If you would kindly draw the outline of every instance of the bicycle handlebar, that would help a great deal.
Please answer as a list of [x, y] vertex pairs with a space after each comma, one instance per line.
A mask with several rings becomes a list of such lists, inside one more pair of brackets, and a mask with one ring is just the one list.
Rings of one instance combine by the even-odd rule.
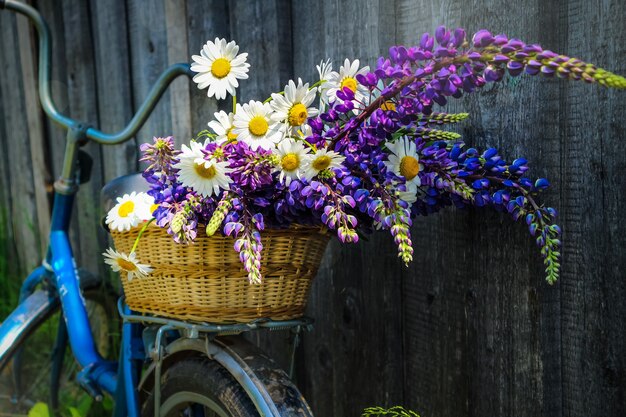
[[[52, 101], [50, 84], [51, 62], [51, 39], [49, 27], [39, 12], [29, 5], [13, 0], [0, 0], [0, 9], [6, 8], [26, 16], [34, 25], [37, 31], [39, 40], [39, 65], [38, 78], [40, 102], [47, 116], [56, 123], [68, 129], [78, 127], [81, 123], [60, 113]], [[141, 128], [163, 94], [172, 81], [180, 75], [193, 76], [188, 63], [179, 63], [171, 66], [162, 73], [151, 89], [147, 97], [125, 128], [116, 133], [110, 135], [90, 126], [86, 131], [86, 137], [100, 144], [117, 144], [129, 140]]]

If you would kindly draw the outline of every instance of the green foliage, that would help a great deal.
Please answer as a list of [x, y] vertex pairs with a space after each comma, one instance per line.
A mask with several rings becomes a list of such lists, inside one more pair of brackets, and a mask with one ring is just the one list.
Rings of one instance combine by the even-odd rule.
[[214, 140], [218, 136], [206, 129], [197, 133], [196, 137], [192, 140], [194, 140], [201, 143], [206, 139]]
[[364, 410], [361, 417], [379, 417], [383, 416], [392, 417], [420, 417], [416, 412], [408, 410], [401, 406], [394, 406], [394, 407], [387, 409], [380, 407], [369, 407]]
[[[88, 394], [83, 392], [72, 405], [61, 405], [61, 409], [55, 414], [61, 417], [91, 417], [97, 415], [109, 415], [112, 408], [107, 409], [104, 405], [100, 407], [94, 407], [95, 404], [93, 399]], [[50, 417], [51, 415], [48, 404], [41, 402], [36, 402], [28, 412], [28, 417]], [[99, 411], [106, 411], [106, 413], [102, 413]]]
[[50, 416], [49, 409], [47, 404], [42, 402], [38, 402], [33, 405], [33, 407], [29, 410], [28, 415], [28, 417], [48, 417]]

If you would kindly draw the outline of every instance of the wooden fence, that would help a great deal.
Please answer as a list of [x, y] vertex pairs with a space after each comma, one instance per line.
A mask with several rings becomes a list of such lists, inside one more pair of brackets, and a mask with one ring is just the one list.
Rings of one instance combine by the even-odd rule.
[[[563, 271], [558, 285], [545, 285], [540, 257], [524, 226], [488, 210], [449, 210], [430, 218], [417, 218], [412, 230], [416, 261], [407, 269], [398, 260], [390, 237], [383, 234], [352, 248], [332, 243], [312, 293], [309, 313], [318, 320], [314, 331], [306, 335], [298, 353], [298, 383], [319, 417], [357, 416], [364, 406], [403, 404], [420, 412], [423, 417], [494, 416], [606, 417], [626, 415], [626, 288], [624, 283], [626, 234], [626, 94], [586, 84], [524, 78], [512, 79], [451, 104], [451, 110], [471, 112], [471, 119], [458, 130], [474, 146], [498, 146], [509, 159], [524, 154], [531, 162], [533, 176], [547, 176], [554, 185], [544, 198], [560, 211], [560, 222], [564, 230]], [[370, 65], [391, 45], [416, 43], [421, 33], [442, 24], [476, 30], [483, 27], [582, 58], [626, 75], [626, 3], [622, 0], [521, 0], [513, 2], [492, 0], [287, 1], [143, 0], [35, 1], [53, 32], [53, 93], [62, 111], [110, 132], [123, 127], [167, 64], [188, 60], [207, 40], [218, 36], [236, 40], [249, 55], [251, 78], [241, 84], [240, 98], [264, 98], [294, 77], [316, 80], [315, 64], [329, 56], [337, 67], [344, 57], [357, 58]], [[59, 173], [65, 134], [46, 120], [37, 106], [34, 32], [23, 19], [2, 11], [0, 17], [0, 249], [5, 252], [0, 272], [14, 274], [39, 263], [45, 248], [52, 179]], [[106, 274], [100, 256], [107, 239], [97, 222], [102, 213], [97, 201], [101, 185], [116, 176], [137, 170], [138, 144], [157, 136], [174, 134], [180, 144], [205, 127], [214, 112], [226, 105], [209, 99], [186, 80], [178, 80], [134, 141], [108, 149], [91, 144], [85, 147], [95, 160], [92, 181], [79, 192], [72, 234], [81, 265]], [[286, 349], [283, 335], [259, 340], [284, 361]]]

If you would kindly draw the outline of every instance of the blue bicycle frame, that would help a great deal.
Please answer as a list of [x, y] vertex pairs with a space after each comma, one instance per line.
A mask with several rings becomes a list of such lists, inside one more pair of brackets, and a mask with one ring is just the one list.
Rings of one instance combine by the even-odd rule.
[[[106, 134], [92, 127], [86, 126], [60, 113], [54, 105], [50, 91], [51, 50], [49, 28], [39, 13], [28, 5], [12, 0], [0, 0], [0, 9], [5, 8], [26, 16], [36, 27], [39, 38], [39, 92], [41, 104], [47, 116], [68, 131], [62, 173], [54, 185], [55, 191], [47, 255], [43, 265], [35, 269], [24, 281], [20, 294], [20, 304], [10, 316], [6, 318], [0, 327], [0, 370], [18, 349], [21, 342], [61, 304], [70, 346], [76, 359], [83, 369], [78, 376], [79, 383], [97, 399], [102, 398], [103, 391], [114, 396], [116, 401], [116, 415], [139, 416], [136, 387], [141, 363], [145, 357], [138, 324], [124, 323], [122, 331], [122, 350], [119, 362], [113, 363], [104, 360], [96, 350], [80, 288], [79, 276], [73, 255], [68, 233], [74, 200], [80, 181], [78, 177], [81, 168], [79, 158], [79, 147], [91, 140], [101, 144], [119, 144], [132, 138], [141, 127], [171, 82], [180, 75], [192, 76], [188, 64], [177, 64], [170, 67], [160, 76], [142, 105], [125, 128], [114, 134]], [[40, 284], [44, 284], [42, 289], [36, 289]]]

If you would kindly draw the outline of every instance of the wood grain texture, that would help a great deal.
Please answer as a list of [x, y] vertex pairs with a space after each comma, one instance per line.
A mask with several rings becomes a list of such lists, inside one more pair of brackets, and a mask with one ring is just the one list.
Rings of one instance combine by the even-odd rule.
[[[626, 266], [625, 178], [626, 100], [624, 93], [577, 83], [522, 77], [484, 88], [483, 92], [449, 103], [449, 111], [469, 111], [471, 119], [453, 128], [473, 147], [498, 147], [509, 160], [522, 155], [530, 160], [532, 177], [548, 177], [554, 185], [543, 198], [559, 210], [564, 233], [563, 274], [557, 286], [545, 285], [539, 253], [523, 226], [489, 210], [446, 210], [436, 216], [416, 219], [412, 230], [416, 261], [407, 269], [400, 264], [391, 237], [380, 233], [357, 246], [344, 247], [332, 241], [312, 291], [308, 314], [318, 319], [313, 332], [305, 334], [298, 353], [297, 381], [317, 416], [357, 416], [364, 406], [405, 404], [426, 416], [477, 416], [616, 417], [626, 415], [626, 314], [624, 273]], [[573, 0], [500, 2], [493, 0], [384, 0], [263, 1], [191, 0], [65, 1], [60, 3], [37, 2], [53, 32], [53, 93], [60, 108], [112, 132], [123, 126], [143, 100], [151, 84], [169, 63], [190, 60], [208, 39], [219, 37], [236, 40], [251, 62], [250, 80], [242, 81], [238, 101], [262, 100], [293, 78], [316, 82], [315, 64], [330, 57], [336, 70], [347, 56], [372, 66], [392, 43], [417, 44], [421, 33], [441, 25], [466, 27], [470, 33], [484, 27], [578, 57], [626, 75], [626, 4], [620, 0], [591, 1]], [[0, 175], [0, 202], [16, 227], [4, 232], [10, 256], [23, 268], [39, 260], [28, 248], [40, 245], [44, 224], [41, 187], [47, 172], [59, 173], [64, 132], [25, 109], [32, 108], [32, 78], [23, 46], [29, 43], [23, 26], [19, 31], [14, 17], [0, 12]], [[103, 240], [86, 241], [84, 236], [100, 234], [92, 225], [97, 209], [86, 204], [104, 181], [136, 169], [137, 144], [156, 136], [174, 134], [180, 144], [205, 127], [219, 108], [230, 112], [231, 101], [214, 101], [188, 81], [179, 80], [162, 101], [134, 143], [105, 149], [89, 148], [97, 167], [78, 210], [72, 234], [76, 253], [90, 260]], [[285, 367], [288, 363], [287, 334], [250, 335]], [[19, 175], [32, 161], [40, 142], [50, 153], [34, 170]], [[25, 228], [22, 217], [30, 218], [34, 229]]]
[[[292, 52], [291, 45], [291, 23], [290, 2], [283, 0], [275, 0], [259, 2], [237, 1], [229, 2], [230, 39], [236, 39], [242, 53], [247, 50], [251, 77], [247, 80], [242, 80], [237, 93], [239, 103], [246, 103], [251, 100], [264, 101], [272, 91], [281, 91], [291, 75]], [[272, 355], [283, 369], [288, 370], [290, 361], [289, 341], [291, 336], [289, 332], [270, 333], [264, 332], [256, 332], [248, 337]], [[230, 100], [226, 99], [220, 105], [231, 106]], [[225, 111], [232, 111], [232, 107], [226, 107]], [[211, 114], [208, 120], [213, 119]], [[209, 39], [215, 39], [212, 35]]]
[[234, 0], [229, 3], [231, 38], [236, 39], [241, 51], [247, 51], [251, 77], [240, 84], [238, 102], [243, 103], [252, 100], [264, 101], [273, 92], [282, 91], [284, 86], [292, 76], [291, 27], [290, 11], [291, 5], [288, 0], [271, 0], [259, 2], [251, 2], [244, 0]]
[[[191, 56], [199, 54], [203, 46], [208, 40], [212, 41], [216, 38], [234, 39], [231, 35], [230, 23], [229, 2], [225, 0], [188, 0], [186, 4], [187, 8], [187, 37], [188, 43], [187, 60], [191, 63]], [[212, 120], [215, 112], [219, 110], [232, 111], [232, 104], [227, 100], [220, 101], [207, 98], [206, 90], [199, 90], [193, 82], [190, 91], [191, 120], [192, 132], [198, 132], [208, 128], [207, 123]]]
[[[167, 20], [164, 12], [165, 5], [163, 0], [132, 0], [127, 2], [128, 22], [129, 38], [134, 110], [138, 108], [144, 100], [148, 93], [150, 88], [168, 64]], [[151, 142], [154, 136], [169, 136], [172, 132], [171, 101], [171, 94], [168, 90], [164, 95], [147, 122], [137, 135], [138, 143]]]
[[30, 153], [33, 178], [33, 187], [35, 198], [38, 224], [39, 240], [39, 253], [44, 254], [49, 240], [47, 236], [50, 226], [49, 216], [51, 208], [52, 186], [52, 181], [47, 162], [48, 152], [44, 137], [43, 120], [43, 112], [38, 105], [37, 72], [37, 64], [35, 42], [29, 22], [25, 19], [18, 19], [17, 24], [18, 45], [20, 52], [20, 62], [23, 82], [24, 100], [25, 109], [30, 110], [25, 112], [30, 146]]
[[[186, 4], [184, 0], [164, 0], [164, 9], [166, 21], [167, 39], [167, 53], [169, 65], [180, 62], [189, 62], [187, 38], [187, 17]], [[178, 139], [177, 143], [188, 143], [192, 136], [191, 123], [190, 92], [190, 82], [186, 77], [182, 77], [175, 81], [170, 88], [172, 134]]]
[[[406, 305], [411, 311], [405, 311], [407, 342], [407, 351], [417, 345], [426, 351], [408, 357], [407, 387], [415, 380], [422, 388], [407, 393], [409, 404], [425, 413], [451, 416], [472, 413], [487, 415], [507, 415], [512, 408], [522, 415], [540, 415], [543, 405], [542, 363], [540, 355], [539, 294], [552, 290], [541, 283], [540, 261], [524, 228], [513, 224], [507, 217], [484, 210], [450, 210], [436, 220], [436, 229], [432, 230], [431, 218], [422, 231], [422, 220], [417, 221], [416, 236], [434, 235], [436, 239], [427, 239], [418, 244], [417, 252], [426, 255], [413, 265], [405, 283]], [[545, 80], [513, 79], [487, 88], [481, 93], [452, 104], [452, 111], [470, 111], [470, 120], [457, 128], [468, 142], [483, 149], [494, 146], [501, 149], [506, 157], [512, 160], [523, 153], [540, 171], [532, 175], [548, 176], [556, 182], [554, 156], [557, 137], [549, 116], [557, 104], [558, 88], [552, 91], [544, 84]], [[509, 14], [494, 13], [487, 2], [477, 2], [469, 9], [456, 2], [443, 3], [436, 7], [406, 2], [400, 5], [416, 26], [432, 31], [437, 21], [453, 27], [459, 25], [474, 30], [483, 27], [527, 40], [546, 43], [547, 39], [537, 39], [537, 33], [551, 23], [540, 20], [553, 16], [543, 13], [539, 19], [522, 4], [511, 5]], [[435, 387], [423, 381], [422, 375], [433, 372], [442, 375]], [[399, 33], [398, 42], [414, 42], [419, 33]], [[439, 253], [437, 262], [428, 265], [431, 251]], [[482, 387], [491, 386], [492, 395], [485, 395]], [[542, 102], [545, 112], [531, 111]], [[427, 283], [425, 287], [417, 278], [421, 273]], [[532, 145], [536, 140], [542, 140], [541, 148]], [[550, 36], [549, 30], [543, 29], [544, 36]]]
[[[302, 357], [303, 365], [299, 382], [317, 415], [358, 416], [358, 410], [373, 404], [392, 405], [403, 403], [403, 335], [401, 283], [402, 269], [397, 261], [396, 251], [389, 236], [377, 235], [355, 247], [341, 247], [336, 241], [332, 243], [316, 282], [308, 311], [317, 321], [314, 332], [305, 335]], [[294, 76], [300, 76], [313, 83], [319, 79], [315, 66], [324, 58], [332, 58], [335, 71], [343, 64], [343, 58], [359, 58], [362, 65], [375, 65], [375, 60], [394, 42], [396, 18], [393, 7], [394, 2], [359, 2], [325, 1], [321, 2], [294, 2], [292, 13], [294, 23]], [[318, 16], [303, 24], [302, 16]]]
[[37, 213], [37, 202], [33, 185], [33, 173], [28, 129], [24, 128], [28, 123], [26, 112], [26, 103], [20, 65], [20, 50], [14, 46], [19, 43], [18, 36], [17, 23], [14, 16], [2, 16], [2, 23], [0, 27], [0, 37], [9, 47], [1, 47], [0, 52], [0, 59], [2, 63], [2, 76], [0, 80], [4, 113], [3, 122], [5, 133], [3, 140], [5, 144], [7, 169], [11, 179], [7, 182], [5, 190], [10, 194], [10, 206], [5, 207], [8, 221], [6, 226], [12, 228], [13, 235], [18, 255], [13, 261], [19, 266], [17, 270], [23, 272], [37, 265], [41, 259], [39, 231]]
[[[564, 254], [569, 262], [562, 279], [563, 414], [570, 416], [623, 414], [626, 407], [625, 373], [626, 353], [624, 330], [617, 317], [624, 317], [624, 258], [618, 254], [623, 252], [625, 226], [622, 211], [626, 182], [620, 172], [625, 166], [624, 157], [615, 157], [615, 150], [623, 148], [623, 140], [626, 136], [626, 127], [623, 122], [626, 111], [624, 96], [597, 89], [590, 91], [579, 85], [568, 85], [564, 95], [563, 118], [566, 122], [561, 150], [564, 179], [576, 176], [578, 181], [563, 181], [561, 185], [562, 219], [566, 230]], [[626, 51], [623, 42], [613, 43], [617, 39], [626, 39], [626, 8], [623, 2], [590, 4], [580, 1], [573, 1], [563, 5], [563, 18], [567, 22], [566, 31], [563, 35], [572, 54], [588, 56], [600, 65], [614, 65], [616, 71], [625, 71], [623, 56]], [[586, 36], [599, 28], [607, 36]]]
[[[133, 94], [131, 86], [130, 57], [128, 38], [127, 13], [124, 3], [117, 0], [92, 0], [89, 4], [93, 45], [95, 74], [97, 89], [97, 104], [99, 128], [106, 132], [116, 132], [123, 128], [133, 115]], [[102, 175], [105, 182], [138, 169], [137, 159], [138, 155], [137, 144], [134, 139], [118, 146], [103, 146], [101, 150], [102, 154]]]
[[[43, 2], [36, 7], [49, 25], [52, 36], [51, 67], [51, 95], [58, 111], [66, 115], [69, 110], [69, 87], [67, 70], [64, 14], [61, 2]], [[44, 119], [46, 139], [48, 144], [50, 162], [50, 170], [55, 181], [60, 175], [63, 161], [66, 137], [66, 131], [46, 118]], [[75, 210], [71, 220], [70, 237], [74, 256], [80, 260], [82, 251], [80, 240], [79, 218]]]
[[[65, 42], [65, 61], [68, 101], [68, 113], [74, 118], [96, 126], [99, 125], [98, 117], [97, 88], [95, 76], [95, 63], [89, 6], [88, 2], [73, 0], [65, 0], [57, 6], [62, 7]], [[93, 160], [92, 171], [93, 175], [88, 183], [82, 185], [76, 196], [75, 216], [78, 220], [79, 233], [77, 243], [80, 248], [81, 254], [78, 260], [81, 265], [88, 270], [102, 275], [107, 272], [101, 259], [102, 248], [106, 242], [105, 233], [101, 226], [101, 212], [99, 204], [100, 191], [103, 185], [102, 172], [101, 146], [94, 143], [88, 143], [82, 149], [90, 155]]]
[[[8, 160], [10, 141], [6, 114], [13, 108], [12, 103], [6, 103], [4, 97], [11, 95], [10, 91], [15, 87], [0, 81], [0, 127], [0, 178], [0, 274], [7, 278], [3, 280], [2, 295], [0, 299], [5, 305], [4, 311], [8, 312], [14, 305], [6, 305], [17, 298], [9, 293], [15, 290], [18, 284], [17, 279], [23, 271], [19, 271], [21, 267], [17, 253], [17, 242], [11, 220], [12, 197], [10, 187], [11, 173]], [[12, 27], [15, 21], [15, 16], [0, 15], [0, 33], [3, 33], [2, 27]], [[0, 68], [3, 72], [7, 70], [6, 62], [0, 47]]]

